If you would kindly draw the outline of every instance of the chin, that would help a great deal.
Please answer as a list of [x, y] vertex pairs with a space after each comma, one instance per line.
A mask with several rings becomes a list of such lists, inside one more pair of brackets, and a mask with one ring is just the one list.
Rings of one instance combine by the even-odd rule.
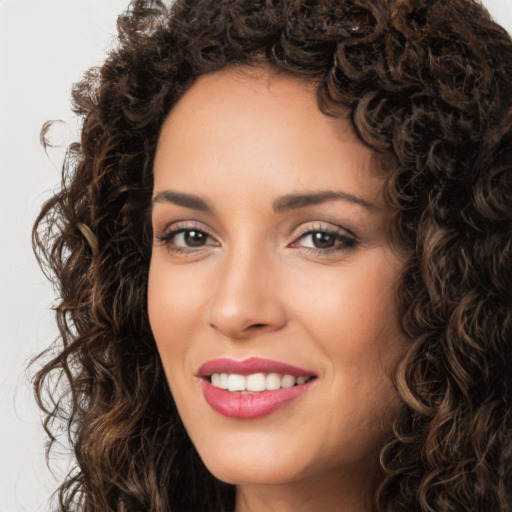
[[250, 484], [259, 485], [271, 485], [282, 484], [299, 479], [305, 470], [303, 466], [304, 462], [297, 454], [301, 450], [290, 453], [289, 449], [283, 451], [283, 444], [254, 438], [259, 436], [245, 436], [237, 441], [236, 435], [226, 440], [216, 443], [212, 440], [205, 446], [196, 447], [206, 467], [215, 477], [224, 482], [236, 485]]
[[301, 478], [300, 472], [296, 465], [279, 462], [275, 460], [273, 464], [261, 460], [253, 459], [249, 461], [242, 460], [235, 455], [233, 457], [229, 457], [222, 461], [204, 461], [209, 471], [218, 479], [226, 483], [237, 485], [281, 485], [292, 482]]

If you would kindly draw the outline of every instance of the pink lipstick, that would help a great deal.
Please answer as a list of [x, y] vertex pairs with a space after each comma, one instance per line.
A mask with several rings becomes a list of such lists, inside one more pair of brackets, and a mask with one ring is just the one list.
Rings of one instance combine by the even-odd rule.
[[206, 401], [215, 411], [224, 416], [235, 419], [253, 419], [263, 417], [285, 406], [306, 393], [311, 387], [317, 376], [314, 372], [280, 362], [258, 358], [251, 358], [240, 361], [224, 358], [210, 361], [202, 365], [196, 375], [202, 379], [202, 390]]

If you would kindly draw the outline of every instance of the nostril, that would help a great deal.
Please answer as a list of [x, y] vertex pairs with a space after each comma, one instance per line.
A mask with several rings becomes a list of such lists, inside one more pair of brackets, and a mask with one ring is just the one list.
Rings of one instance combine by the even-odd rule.
[[250, 328], [259, 329], [266, 327], [266, 324], [262, 323], [256, 323], [251, 325], [250, 324]]

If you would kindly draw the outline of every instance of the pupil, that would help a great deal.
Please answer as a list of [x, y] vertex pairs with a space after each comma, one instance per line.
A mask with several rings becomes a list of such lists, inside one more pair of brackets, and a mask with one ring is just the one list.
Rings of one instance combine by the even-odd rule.
[[187, 231], [184, 236], [186, 244], [190, 247], [198, 247], [204, 245], [205, 239], [205, 237], [203, 233], [196, 231]]
[[326, 233], [318, 232], [313, 234], [313, 243], [316, 248], [328, 248], [333, 246], [334, 244], [334, 237], [331, 235]]

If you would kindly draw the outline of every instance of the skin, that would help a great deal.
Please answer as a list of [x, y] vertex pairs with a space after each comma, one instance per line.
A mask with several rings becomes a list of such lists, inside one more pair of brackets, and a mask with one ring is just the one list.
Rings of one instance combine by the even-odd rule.
[[[237, 485], [237, 511], [331, 511], [360, 512], [369, 509], [368, 500], [377, 477], [378, 455], [400, 406], [391, 378], [408, 342], [401, 331], [394, 290], [403, 263], [388, 243], [387, 228], [391, 216], [382, 199], [382, 182], [375, 154], [356, 137], [345, 120], [328, 117], [319, 111], [311, 84], [266, 70], [225, 70], [201, 77], [170, 112], [161, 132], [155, 161], [152, 221], [155, 237], [149, 276], [148, 303], [151, 326], [174, 399], [190, 437], [209, 470], [220, 479]], [[197, 371], [204, 362], [221, 357], [241, 360], [252, 356], [273, 359], [313, 371], [318, 377], [306, 394], [268, 416], [250, 420], [228, 419], [211, 409], [204, 399]], [[291, 194], [308, 194], [328, 191], [342, 192], [339, 197], [275, 211], [275, 202]], [[193, 194], [212, 207], [208, 212], [189, 202], [186, 207], [165, 191]], [[325, 237], [329, 246], [315, 247], [314, 236]], [[204, 232], [198, 243], [190, 231]]]

